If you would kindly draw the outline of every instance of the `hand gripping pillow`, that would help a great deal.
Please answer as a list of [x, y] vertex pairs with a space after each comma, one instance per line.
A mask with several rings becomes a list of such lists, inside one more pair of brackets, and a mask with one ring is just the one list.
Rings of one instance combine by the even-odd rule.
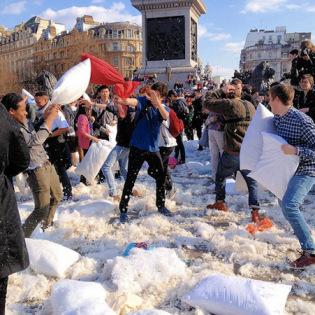
[[27, 237], [26, 242], [27, 249], [29, 254], [30, 266], [35, 272], [44, 274], [48, 276], [63, 278], [68, 268], [78, 261], [81, 255], [70, 249], [56, 243], [45, 240], [28, 239]]
[[254, 179], [281, 200], [286, 192], [289, 182], [297, 170], [299, 163], [299, 157], [295, 155], [288, 155], [284, 154], [281, 148], [282, 145], [287, 143], [284, 139], [276, 135], [263, 132], [262, 134], [263, 138], [263, 149], [261, 157], [253, 171], [248, 175]]
[[194, 307], [198, 307], [207, 312], [218, 315], [279, 315], [284, 314], [285, 305], [291, 286], [238, 277], [215, 274], [204, 279], [200, 282], [188, 293], [182, 298], [185, 302]]
[[97, 143], [92, 143], [88, 151], [81, 162], [80, 162], [75, 171], [76, 175], [83, 175], [91, 184], [103, 165], [109, 154], [114, 146], [111, 142], [105, 140], [101, 140]]
[[108, 305], [105, 300], [107, 293], [101, 284], [94, 282], [87, 282], [71, 280], [61, 280], [53, 286], [52, 294], [49, 300], [52, 306], [53, 311], [53, 315], [115, 315], [115, 313]]
[[91, 64], [90, 59], [86, 59], [85, 61], [81, 62], [68, 70], [68, 71], [64, 73], [62, 77], [57, 82], [52, 94], [52, 98], [51, 102], [54, 104], [58, 104], [63, 105], [68, 104], [75, 101], [81, 97], [85, 92], [89, 84], [91, 75]]
[[261, 156], [263, 143], [261, 132], [276, 133], [275, 128], [273, 124], [273, 115], [263, 104], [259, 104], [256, 111], [254, 116], [247, 130], [241, 146], [240, 157], [240, 169], [245, 170], [253, 170], [256, 166], [256, 164]]

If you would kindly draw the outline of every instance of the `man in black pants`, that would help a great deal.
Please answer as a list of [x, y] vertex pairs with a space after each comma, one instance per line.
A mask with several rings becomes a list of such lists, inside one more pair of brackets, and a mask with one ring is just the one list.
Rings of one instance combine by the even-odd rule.
[[123, 224], [128, 222], [128, 218], [127, 213], [130, 196], [139, 172], [145, 160], [149, 165], [148, 173], [156, 180], [156, 204], [159, 212], [166, 216], [172, 216], [172, 214], [165, 206], [165, 191], [164, 184], [165, 180], [163, 164], [159, 150], [159, 142], [160, 130], [163, 120], [167, 120], [169, 116], [167, 109], [163, 106], [162, 101], [167, 92], [166, 84], [157, 82], [153, 84], [146, 97], [140, 97], [137, 99], [122, 99], [116, 98], [116, 101], [120, 104], [138, 108], [135, 116], [136, 126], [131, 141], [131, 145], [129, 157], [128, 171], [119, 207], [120, 211], [120, 222]]
[[[168, 93], [168, 97], [171, 101], [171, 106], [174, 111], [179, 119], [183, 120], [184, 124], [189, 113], [189, 110], [185, 101], [184, 97], [178, 96], [178, 93], [174, 90], [170, 90]], [[177, 160], [180, 154], [180, 158], [178, 164], [184, 164], [186, 155], [185, 154], [185, 149], [183, 141], [183, 133], [179, 134], [176, 139], [177, 143], [177, 147], [175, 149], [175, 157]]]

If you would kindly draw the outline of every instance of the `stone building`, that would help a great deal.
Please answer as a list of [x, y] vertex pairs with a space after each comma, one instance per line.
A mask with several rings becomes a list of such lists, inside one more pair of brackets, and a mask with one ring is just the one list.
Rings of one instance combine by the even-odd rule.
[[[28, 20], [28, 21], [17, 26], [11, 31], [6, 30], [0, 38], [0, 76], [1, 80], [0, 85], [0, 94], [10, 91], [18, 91], [21, 85], [28, 87], [29, 82], [33, 80], [34, 76], [34, 45], [41, 37], [44, 30], [52, 24], [51, 20], [46, 20], [36, 16]], [[61, 23], [55, 26], [61, 30], [65, 30], [65, 28]]]
[[20, 92], [22, 87], [30, 90], [34, 89], [34, 80], [37, 74], [42, 70], [47, 70], [51, 72], [58, 78], [67, 70], [74, 65], [79, 62], [82, 52], [86, 52], [105, 60], [113, 65], [125, 76], [131, 78], [135, 70], [141, 67], [142, 49], [142, 31], [140, 26], [129, 22], [103, 23], [95, 22], [91, 16], [85, 16], [77, 18], [75, 26], [72, 31], [67, 32], [64, 25], [40, 18], [36, 16], [32, 18], [28, 21], [17, 26], [10, 31], [0, 26], [0, 94], [6, 93], [10, 91]]
[[291, 61], [289, 57], [289, 52], [293, 49], [299, 49], [302, 41], [307, 39], [311, 39], [311, 33], [304, 32], [302, 33], [287, 33], [285, 27], [276, 27], [276, 30], [263, 30], [251, 29], [247, 36], [244, 48], [241, 52], [240, 61], [240, 69], [245, 71], [248, 70], [253, 70], [257, 65], [263, 61], [268, 61], [272, 68], [276, 71], [275, 76], [275, 80], [280, 80], [284, 73], [289, 72], [291, 67]]
[[58, 78], [68, 69], [80, 61], [81, 54], [84, 52], [89, 53], [110, 63], [114, 66], [126, 77], [131, 78], [135, 70], [141, 66], [142, 48], [142, 35], [140, 26], [127, 22], [106, 23], [95, 26], [94, 20], [89, 20], [91, 27], [87, 27], [88, 22], [85, 18], [84, 23], [84, 29], [89, 29], [82, 32], [82, 23], [78, 23], [80, 18], [78, 18], [76, 26], [70, 33], [64, 32], [59, 35], [54, 36], [55, 30], [51, 28], [49, 38], [42, 38], [36, 43], [34, 52], [35, 72], [45, 69], [51, 72]]

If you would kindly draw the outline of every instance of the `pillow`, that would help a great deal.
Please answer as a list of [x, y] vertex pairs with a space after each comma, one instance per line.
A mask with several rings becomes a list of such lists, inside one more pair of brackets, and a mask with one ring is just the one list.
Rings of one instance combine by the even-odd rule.
[[97, 143], [93, 142], [87, 152], [83, 159], [78, 165], [75, 171], [76, 174], [84, 176], [88, 180], [91, 184], [95, 178], [103, 165], [109, 154], [114, 146], [111, 142], [105, 140], [101, 140]]
[[297, 170], [299, 163], [299, 157], [295, 155], [288, 155], [284, 154], [281, 148], [282, 145], [287, 143], [282, 137], [264, 132], [262, 133], [263, 141], [263, 149], [261, 157], [253, 171], [247, 175], [254, 179], [281, 200], [286, 192], [289, 182]]
[[52, 98], [51, 103], [56, 104], [65, 105], [75, 101], [81, 97], [85, 92], [89, 84], [91, 75], [91, 64], [90, 59], [86, 59], [85, 61], [81, 62], [68, 70], [63, 75], [57, 82], [55, 86], [52, 94]]
[[194, 307], [200, 307], [203, 311], [219, 315], [279, 315], [284, 314], [285, 306], [288, 295], [292, 287], [288, 285], [279, 284], [240, 277], [216, 274], [208, 277], [200, 282], [188, 293], [183, 297], [183, 301]]
[[259, 104], [256, 111], [254, 116], [247, 130], [241, 146], [240, 155], [240, 170], [253, 170], [256, 166], [256, 164], [261, 156], [263, 143], [261, 132], [267, 132], [275, 134], [276, 133], [275, 128], [273, 124], [273, 115], [263, 104]]
[[79, 260], [80, 254], [70, 249], [56, 243], [51, 242], [46, 240], [39, 240], [26, 238], [28, 239], [25, 239], [30, 261], [30, 266], [35, 272], [44, 274], [48, 276], [63, 278], [66, 272], [69, 268], [71, 266]]
[[105, 300], [106, 296], [106, 292], [101, 284], [94, 282], [87, 282], [71, 280], [61, 280], [53, 286], [52, 294], [49, 300], [53, 309], [53, 315], [115, 315], [115, 313], [108, 305]]

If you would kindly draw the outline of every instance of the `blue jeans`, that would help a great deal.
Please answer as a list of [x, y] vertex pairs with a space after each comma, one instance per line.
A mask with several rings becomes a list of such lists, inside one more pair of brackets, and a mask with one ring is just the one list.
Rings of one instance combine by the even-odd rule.
[[[240, 164], [239, 155], [232, 155], [224, 151], [220, 159], [216, 175], [215, 187], [216, 195], [216, 201], [224, 201], [226, 196], [225, 187], [226, 178], [230, 177], [237, 172], [240, 168]], [[247, 184], [249, 193], [249, 208], [259, 209], [258, 194], [258, 188], [257, 182], [253, 179], [247, 176], [251, 172], [247, 170], [240, 170]]]
[[290, 181], [287, 189], [282, 201], [279, 201], [280, 206], [285, 217], [289, 222], [295, 234], [298, 239], [303, 250], [311, 251], [315, 251], [315, 245], [311, 235], [310, 230], [300, 210], [300, 206], [301, 206], [305, 198], [315, 183], [315, 177], [304, 175], [295, 175]]
[[117, 161], [118, 161], [120, 169], [120, 172], [124, 179], [126, 179], [127, 175], [127, 169], [129, 152], [129, 148], [124, 147], [117, 145], [116, 145], [109, 154], [103, 166], [102, 167], [102, 171], [104, 175], [106, 178], [109, 188], [109, 195], [111, 196], [115, 196], [117, 195], [117, 191], [116, 184], [113, 172], [112, 173], [112, 168]]

